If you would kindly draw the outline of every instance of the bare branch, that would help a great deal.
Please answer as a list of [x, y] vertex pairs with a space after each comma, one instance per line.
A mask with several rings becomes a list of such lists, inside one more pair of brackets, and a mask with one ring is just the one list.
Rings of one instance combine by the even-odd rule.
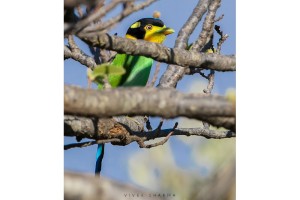
[[[120, 21], [134, 12], [143, 9], [158, 0], [148, 0], [144, 2], [137, 5], [134, 5], [134, 7], [131, 3], [130, 6], [125, 7], [121, 13], [107, 21], [90, 27], [88, 27], [83, 31], [86, 32], [99, 32], [104, 30], [108, 31], [107, 30]], [[125, 2], [128, 3], [130, 2]]]
[[233, 107], [232, 103], [225, 98], [220, 96], [206, 96], [202, 94], [187, 94], [181, 93], [173, 89], [161, 89], [146, 87], [147, 88], [140, 87], [120, 88], [104, 91], [85, 89], [72, 86], [65, 86], [64, 89], [64, 106], [65, 113], [99, 117], [107, 117], [123, 115], [141, 115], [160, 116], [166, 118], [172, 118], [182, 116], [201, 120], [204, 117], [235, 117], [234, 107]]
[[79, 6], [77, 6], [76, 9], [80, 18], [84, 17], [83, 16], [83, 12], [81, 7]]
[[224, 14], [222, 14], [222, 15], [215, 19], [214, 22], [216, 22], [220, 21], [224, 18]]
[[152, 80], [151, 78], [151, 82], [150, 79], [147, 84], [148, 87], [153, 87], [158, 77], [158, 76], [160, 69], [160, 65], [161, 63], [160, 62], [156, 62], [155, 69], [155, 70]]
[[203, 92], [207, 94], [211, 94], [211, 92], [213, 88], [214, 84], [214, 80], [215, 74], [214, 70], [211, 70], [209, 75], [207, 77], [208, 81], [209, 81], [206, 89], [203, 90]]
[[140, 189], [135, 188], [132, 186], [114, 181], [103, 177], [100, 178], [93, 175], [73, 173], [69, 172], [65, 172], [64, 177], [64, 200], [75, 200], [73, 199], [81, 200], [115, 200], [126, 199], [125, 195], [134, 194], [145, 194], [142, 198], [144, 200], [149, 200], [154, 198], [147, 195], [150, 191], [144, 191]]
[[[64, 136], [70, 136], [82, 138], [96, 139], [104, 132], [102, 126], [99, 130], [96, 124], [99, 124], [102, 119], [96, 120], [93, 118], [82, 117], [67, 115], [65, 115], [64, 124]], [[119, 133], [125, 135], [135, 135], [140, 137], [145, 138], [145, 141], [151, 140], [155, 138], [165, 137], [169, 134], [172, 129], [164, 129], [157, 132], [158, 128], [152, 131], [137, 131], [135, 127], [132, 127], [132, 124], [125, 123], [127, 124], [120, 123], [113, 119], [111, 119], [108, 123], [112, 124], [107, 127], [108, 135], [115, 135], [116, 133], [115, 129], [117, 124], [123, 126], [127, 126], [122, 129], [119, 127]], [[193, 136], [191, 135], [202, 136], [208, 138], [220, 139], [224, 138], [235, 137], [235, 133], [227, 130], [221, 131], [223, 130], [208, 130], [201, 127], [197, 127], [193, 128], [179, 128], [175, 129], [173, 135], [178, 135]]]
[[64, 0], [64, 7], [66, 7], [70, 8], [75, 7], [81, 4], [92, 5], [93, 5], [98, 1], [100, 0]]
[[166, 47], [161, 44], [149, 42], [141, 40], [133, 40], [119, 37], [115, 36], [111, 36], [107, 34], [100, 34], [96, 35], [94, 34], [87, 37], [80, 35], [79, 36], [90, 45], [99, 47], [105, 49], [117, 51], [119, 53], [124, 53], [130, 55], [141, 55], [152, 58], [157, 61], [166, 63], [170, 64], [174, 64], [184, 66], [188, 66], [199, 67], [205, 69], [213, 69], [217, 71], [235, 71], [236, 67], [235, 56], [225, 56], [221, 55], [200, 53], [177, 48], [171, 49]]
[[[138, 143], [140, 144], [140, 148], [150, 148], [165, 144], [168, 140], [170, 137], [174, 132], [178, 125], [178, 123], [176, 122], [172, 130], [162, 141], [156, 143], [148, 144], [147, 145], [142, 142]], [[159, 128], [159, 132], [161, 131]]]
[[95, 20], [99, 20], [100, 19], [107, 13], [117, 6], [119, 4], [125, 0], [113, 0], [106, 6], [96, 10], [92, 12], [86, 17], [82, 19], [75, 24], [69, 29], [65, 30], [65, 34], [68, 33], [72, 34], [80, 32], [82, 30], [90, 24], [92, 24]]
[[[204, 93], [208, 95], [210, 95], [212, 91], [214, 84], [214, 79], [215, 75], [214, 70], [210, 70], [210, 74], [208, 76], [204, 76], [208, 79], [208, 84], [206, 89], [203, 90]], [[203, 126], [207, 129], [209, 128], [209, 124], [205, 122], [203, 122]]]
[[[79, 143], [65, 145], [64, 150], [76, 147], [80, 147], [80, 148], [96, 144], [105, 143], [111, 142], [116, 145], [127, 145], [135, 141], [139, 144], [141, 148], [149, 148], [163, 144], [172, 136], [182, 135], [183, 136], [192, 136], [192, 135], [204, 137], [208, 139], [220, 139], [227, 138], [236, 137], [236, 133], [231, 131], [225, 130], [210, 130], [202, 127], [190, 128], [177, 128], [177, 124], [171, 129], [161, 130], [162, 120], [156, 129], [152, 131], [135, 131], [135, 127], [131, 127], [133, 124], [126, 124], [120, 123], [113, 119], [99, 119], [96, 123], [94, 118], [79, 117], [75, 116], [65, 115], [64, 126], [65, 127], [64, 134], [66, 136], [72, 136], [78, 138], [87, 138], [97, 140]], [[145, 145], [144, 142], [152, 140], [161, 137], [165, 139], [157, 143]]]
[[[189, 19], [183, 27], [180, 32], [176, 41], [175, 47], [177, 47], [185, 49], [187, 46], [188, 39], [190, 35], [194, 29], [201, 19], [203, 15], [206, 11], [208, 7], [211, 8], [212, 0], [208, 1], [206, 1], [200, 0], [198, 3]], [[184, 76], [186, 72], [186, 68], [183, 67], [187, 67], [192, 66], [194, 67], [196, 65], [188, 65], [176, 64], [179, 66], [173, 65], [169, 65], [167, 69], [161, 78], [158, 87], [176, 87], [178, 81]], [[197, 50], [197, 46], [193, 45], [191, 50]], [[208, 13], [208, 16], [210, 16], [210, 13]], [[208, 18], [207, 16], [206, 19]]]
[[94, 59], [91, 57], [85, 54], [76, 44], [74, 40], [72, 35], [70, 35], [68, 36], [69, 46], [71, 47], [64, 46], [64, 59], [72, 58], [73, 59], [79, 62], [83, 65], [84, 65], [89, 68], [94, 69], [95, 66], [97, 65]]
[[187, 47], [189, 37], [192, 33], [198, 24], [201, 20], [207, 9], [209, 5], [212, 0], [199, 0], [197, 4], [189, 18], [183, 26], [179, 32], [175, 44], [175, 48], [177, 48], [186, 49]]
[[220, 6], [221, 2], [221, 0], [213, 0], [210, 5], [205, 20], [203, 24], [201, 33], [200, 33], [199, 37], [192, 47], [192, 50], [196, 51], [200, 51], [204, 46], [210, 39], [212, 34], [213, 34], [213, 27], [215, 19], [215, 15], [217, 10]]
[[216, 53], [220, 54], [222, 44], [224, 43], [229, 36], [230, 35], [225, 34], [225, 36], [221, 30], [220, 31], [220, 26], [216, 25], [215, 28], [215, 29], [220, 36], [220, 38], [217, 44], [217, 46]]

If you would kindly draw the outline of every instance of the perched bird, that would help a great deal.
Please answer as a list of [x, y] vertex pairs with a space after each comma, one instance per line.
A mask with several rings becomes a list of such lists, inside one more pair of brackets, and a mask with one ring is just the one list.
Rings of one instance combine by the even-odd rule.
[[[142, 56], [135, 56], [123, 54], [117, 54], [113, 60], [111, 65], [122, 67], [126, 70], [125, 74], [121, 75], [109, 75], [108, 80], [113, 89], [114, 88], [120, 86], [128, 87], [129, 86], [145, 86], [148, 80], [151, 69], [153, 63], [153, 59]], [[157, 18], [142, 18], [131, 25], [128, 29], [125, 37], [133, 40], [140, 39], [151, 42], [159, 43], [163, 43], [166, 38], [166, 36], [175, 32], [173, 29], [165, 26], [163, 21]], [[102, 161], [104, 154], [104, 144], [99, 144], [97, 149], [96, 160], [95, 174], [99, 174], [101, 170]], [[99, 89], [103, 88], [103, 84], [98, 84]]]

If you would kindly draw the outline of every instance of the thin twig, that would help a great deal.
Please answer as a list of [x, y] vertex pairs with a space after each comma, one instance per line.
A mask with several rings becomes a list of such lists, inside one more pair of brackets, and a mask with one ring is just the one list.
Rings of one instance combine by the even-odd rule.
[[[210, 70], [210, 74], [207, 76], [208, 82], [207, 88], [203, 90], [204, 93], [208, 95], [210, 95], [212, 91], [214, 84], [214, 80], [215, 74], [214, 70]], [[204, 128], [209, 129], [210, 125], [206, 122], [202, 122], [204, 127]]]
[[103, 23], [88, 27], [83, 31], [85, 32], [96, 32], [106, 30], [106, 31], [114, 25], [119, 22], [123, 19], [131, 14], [148, 6], [158, 0], [149, 0], [147, 1], [134, 6], [131, 5], [126, 7], [123, 10], [120, 14]]
[[214, 20], [214, 22], [217, 22], [223, 19], [224, 15], [223, 13], [222, 15]]
[[202, 91], [207, 94], [211, 94], [211, 92], [213, 88], [214, 84], [214, 80], [215, 74], [214, 70], [210, 70], [210, 73], [207, 77], [209, 82], [208, 83], [207, 88]]
[[[97, 9], [92, 12], [87, 16], [79, 21], [72, 27], [68, 30], [66, 31], [68, 32], [75, 33], [75, 34], [79, 32], [85, 28], [90, 24], [97, 20], [101, 19], [105, 14], [109, 12], [119, 4], [125, 1], [123, 0], [115, 0], [106, 6], [101, 8], [97, 10]], [[102, 4], [101, 1], [100, 3]]]
[[152, 79], [150, 80], [152, 81], [148, 81], [147, 86], [149, 87], [153, 87], [158, 77], [158, 76], [160, 69], [160, 65], [161, 63], [160, 62], [156, 62], [155, 69], [155, 71]]
[[138, 143], [141, 149], [142, 148], [150, 148], [165, 144], [174, 132], [178, 125], [178, 122], [176, 122], [172, 130], [162, 141], [155, 143], [151, 144], [147, 144], [147, 145], [142, 142], [139, 141]]
[[222, 44], [224, 43], [229, 36], [230, 35], [226, 34], [224, 35], [222, 31], [220, 30], [220, 26], [216, 25], [215, 28], [215, 29], [220, 36], [221, 36], [217, 44], [217, 46], [216, 53], [219, 54], [220, 54]]
[[83, 12], [81, 6], [80, 5], [76, 7], [78, 13], [80, 18], [84, 17], [83, 16]]
[[94, 59], [94, 58], [91, 57], [85, 54], [77, 45], [74, 40], [73, 36], [71, 35], [68, 36], [69, 48], [68, 46], [64, 46], [64, 59], [72, 58], [74, 60], [80, 62], [80, 63], [88, 68], [93, 69], [97, 65]]

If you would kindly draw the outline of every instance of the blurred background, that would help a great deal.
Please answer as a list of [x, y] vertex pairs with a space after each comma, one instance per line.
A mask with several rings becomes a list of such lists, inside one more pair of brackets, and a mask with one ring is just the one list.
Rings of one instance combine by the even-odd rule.
[[[135, 142], [126, 146], [115, 146], [110, 144], [106, 144], [101, 175], [124, 183], [128, 183], [157, 193], [170, 193], [175, 195], [172, 199], [214, 199], [214, 194], [223, 197], [217, 199], [235, 199], [235, 138], [223, 139], [207, 139], [202, 137], [192, 136], [188, 137], [184, 136], [173, 136], [164, 145], [148, 149], [141, 149]], [[116, 33], [120, 36], [124, 36], [129, 26], [140, 18], [151, 17], [154, 11], [158, 11], [162, 14], [160, 17], [168, 27], [173, 28], [176, 32], [168, 36], [164, 44], [166, 47], [173, 47], [179, 30], [189, 17], [199, 0], [161, 0], [144, 9], [133, 14], [126, 18], [109, 32], [111, 35]], [[95, 159], [97, 145], [88, 147], [82, 148], [75, 148], [64, 151], [64, 164], [65, 170], [86, 173], [94, 173]], [[224, 14], [224, 18], [215, 24], [220, 26], [224, 34], [228, 34], [229, 38], [224, 43], [221, 50], [221, 54], [228, 55], [236, 53], [235, 8], [235, 0], [223, 0], [216, 16], [218, 17]], [[64, 61], [64, 84], [78, 85], [82, 87], [87, 87], [88, 83], [87, 78], [87, 68], [79, 63], [70, 59]], [[215, 94], [225, 95], [227, 91], [235, 91], [236, 83], [235, 72], [215, 72], [215, 84], [212, 93]], [[207, 80], [197, 74], [190, 76], [186, 76], [177, 84], [177, 89], [185, 93], [195, 92], [203, 93], [203, 89], [207, 87]], [[175, 122], [179, 123], [178, 127], [184, 128], [197, 127], [202, 127], [202, 122], [185, 118], [178, 118], [170, 120], [166, 120], [163, 125], [162, 129], [167, 128], [172, 128]], [[75, 42], [86, 54], [91, 55], [87, 45], [75, 37]], [[193, 42], [199, 36], [202, 26], [200, 21], [199, 25], [191, 36], [189, 42]], [[122, 10], [121, 5], [106, 15], [105, 20], [119, 13]], [[64, 144], [76, 143], [75, 137], [64, 137]], [[152, 127], [156, 128], [159, 122], [159, 118], [154, 117], [150, 119]], [[157, 84], [160, 77], [168, 65], [162, 63]], [[218, 42], [219, 36], [215, 33], [214, 44]], [[153, 66], [150, 78], [151, 79], [155, 68]], [[210, 195], [204, 198], [205, 193]], [[68, 41], [64, 41], [66, 45]]]

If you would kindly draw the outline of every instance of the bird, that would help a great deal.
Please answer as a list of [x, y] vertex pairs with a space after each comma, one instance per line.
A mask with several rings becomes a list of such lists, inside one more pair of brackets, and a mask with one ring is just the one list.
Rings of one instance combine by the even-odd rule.
[[[108, 81], [112, 88], [120, 87], [141, 86], [146, 86], [150, 73], [153, 62], [153, 59], [144, 56], [121, 54], [117, 54], [113, 60], [111, 64], [117, 67], [124, 68], [126, 72], [121, 75], [108, 75]], [[136, 40], [144, 40], [149, 42], [160, 43], [160, 44], [164, 42], [166, 38], [166, 36], [175, 32], [175, 30], [171, 28], [166, 26], [162, 20], [158, 18], [142, 18], [132, 24], [128, 29], [126, 33], [125, 38]], [[102, 166], [102, 162], [104, 154], [104, 144], [98, 144], [96, 158], [95, 175], [100, 174]], [[98, 86], [99, 89], [103, 89], [103, 84], [99, 83]]]

